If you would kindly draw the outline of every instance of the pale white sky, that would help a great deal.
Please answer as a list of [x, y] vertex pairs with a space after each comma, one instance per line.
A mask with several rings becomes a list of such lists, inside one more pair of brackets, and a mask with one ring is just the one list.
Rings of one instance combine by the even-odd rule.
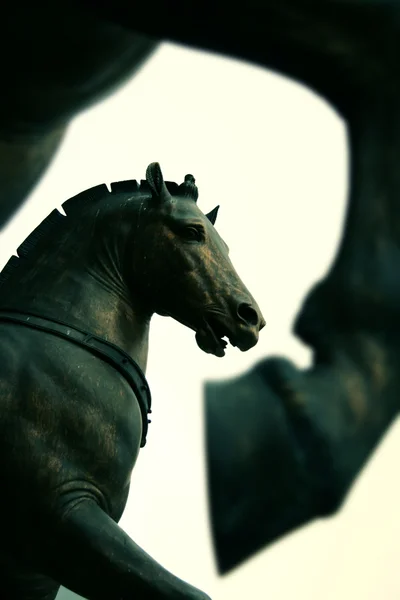
[[[308, 364], [310, 352], [291, 335], [291, 325], [307, 289], [325, 273], [334, 255], [341, 229], [346, 199], [347, 157], [345, 126], [329, 106], [303, 87], [277, 75], [238, 62], [165, 44], [126, 87], [76, 120], [54, 164], [17, 217], [1, 236], [0, 268], [28, 233], [52, 210], [74, 194], [99, 183], [144, 177], [148, 163], [159, 160], [166, 179], [180, 182], [188, 171], [194, 175], [200, 190], [199, 206], [206, 212], [221, 203], [217, 227], [230, 246], [233, 263], [261, 307], [267, 323], [258, 346], [245, 354], [230, 347], [224, 360], [203, 354], [197, 347], [193, 333], [170, 319], [153, 318], [148, 374], [154, 407], [147, 446], [142, 450], [133, 475], [131, 493], [121, 525], [137, 543], [172, 572], [209, 593], [213, 600], [271, 599], [276, 600], [398, 600], [400, 596], [400, 575], [397, 567], [400, 550], [400, 491], [397, 459], [400, 453], [399, 424], [393, 427], [358, 482], [338, 518], [317, 522], [273, 545], [223, 579], [216, 575], [209, 532], [206, 499], [201, 387], [204, 379], [217, 379], [241, 372], [265, 355], [286, 355], [300, 365]], [[57, 600], [79, 598], [62, 589]]]

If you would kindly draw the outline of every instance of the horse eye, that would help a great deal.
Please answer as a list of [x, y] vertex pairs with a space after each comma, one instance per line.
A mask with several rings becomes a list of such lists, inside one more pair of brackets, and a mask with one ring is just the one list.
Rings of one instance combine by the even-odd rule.
[[182, 236], [185, 240], [190, 241], [201, 241], [202, 239], [202, 234], [201, 232], [198, 228], [191, 226], [187, 227], [185, 227], [182, 231]]

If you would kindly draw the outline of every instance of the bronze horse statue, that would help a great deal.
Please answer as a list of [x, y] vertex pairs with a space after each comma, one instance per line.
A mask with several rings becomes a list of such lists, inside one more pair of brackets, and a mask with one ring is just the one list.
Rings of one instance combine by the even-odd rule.
[[[352, 483], [399, 410], [399, 341], [396, 321], [400, 303], [399, 259], [400, 235], [398, 158], [400, 151], [400, 73], [397, 60], [400, 54], [400, 8], [398, 0], [250, 0], [244, 6], [223, 0], [202, 3], [158, 0], [151, 2], [88, 1], [51, 4], [38, 2], [21, 12], [19, 5], [8, 4], [1, 42], [3, 55], [15, 58], [2, 64], [5, 93], [1, 95], [0, 160], [0, 222], [5, 223], [43, 172], [72, 117], [129, 76], [155, 48], [158, 40], [172, 41], [246, 60], [299, 80], [329, 101], [347, 123], [350, 154], [350, 191], [345, 227], [338, 254], [327, 275], [310, 293], [296, 321], [296, 332], [314, 351], [313, 367], [303, 372], [287, 361], [270, 359], [236, 382], [207, 387], [207, 433], [211, 515], [220, 572], [226, 572], [258, 549], [311, 519], [336, 513]], [[215, 441], [225, 436], [224, 454]], [[231, 419], [226, 421], [226, 402]], [[168, 96], [159, 91], [164, 103]]]
[[167, 572], [130, 539], [117, 525], [127, 501], [131, 474], [140, 449], [145, 444], [151, 403], [150, 391], [145, 377], [150, 321], [153, 313], [170, 316], [195, 331], [197, 343], [203, 351], [223, 357], [226, 339], [244, 352], [254, 346], [265, 322], [254, 299], [239, 278], [229, 258], [227, 246], [214, 227], [218, 207], [205, 216], [197, 206], [198, 189], [192, 176], [187, 175], [183, 184], [165, 182], [157, 162], [147, 168], [145, 182], [125, 181], [95, 187], [63, 203], [66, 216], [55, 209], [18, 248], [18, 256], [13, 256], [2, 271], [0, 286], [0, 412], [1, 480], [2, 548], [0, 552], [0, 597], [9, 600], [50, 600], [56, 597], [60, 584], [89, 599], [206, 599], [207, 595]]

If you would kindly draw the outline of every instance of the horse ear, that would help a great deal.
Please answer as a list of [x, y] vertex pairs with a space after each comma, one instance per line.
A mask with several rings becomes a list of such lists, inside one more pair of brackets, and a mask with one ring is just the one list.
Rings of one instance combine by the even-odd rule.
[[216, 221], [217, 216], [220, 206], [218, 205], [211, 211], [205, 215], [212, 224], [214, 225]]
[[162, 172], [159, 164], [160, 163], [156, 162], [149, 165], [146, 170], [146, 179], [154, 195], [164, 200], [170, 197], [170, 194], [165, 184]]

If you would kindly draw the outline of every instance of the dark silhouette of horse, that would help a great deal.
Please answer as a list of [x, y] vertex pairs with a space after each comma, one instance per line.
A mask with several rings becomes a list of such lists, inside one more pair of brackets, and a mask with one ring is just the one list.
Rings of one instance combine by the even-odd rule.
[[90, 599], [206, 599], [206, 595], [166, 571], [141, 549], [117, 526], [127, 499], [131, 474], [140, 448], [145, 445], [151, 399], [145, 376], [150, 319], [154, 313], [171, 316], [196, 332], [198, 347], [219, 357], [224, 356], [225, 338], [244, 352], [256, 344], [264, 321], [258, 306], [230, 263], [227, 246], [214, 227], [218, 207], [205, 216], [196, 205], [198, 190], [190, 174], [181, 185], [164, 181], [158, 163], [148, 166], [145, 182], [126, 181], [92, 188], [65, 202], [66, 217], [55, 209], [23, 243], [1, 273], [0, 330], [0, 441], [2, 490], [0, 508], [4, 517], [0, 555], [0, 598], [18, 600], [48, 600], [55, 597], [61, 584]]
[[245, 10], [229, 1], [203, 2], [201, 6], [191, 3], [156, 0], [149, 5], [113, 0], [50, 3], [40, 0], [21, 9], [17, 3], [8, 3], [3, 12], [4, 29], [0, 41], [1, 55], [10, 57], [1, 67], [3, 84], [7, 92], [0, 96], [0, 227], [9, 219], [41, 176], [52, 159], [72, 118], [85, 108], [105, 97], [135, 73], [155, 50], [160, 40], [166, 40], [239, 58], [287, 75], [302, 82], [327, 99], [348, 122], [359, 113], [360, 104], [368, 114], [368, 107], [377, 94], [383, 102], [387, 94], [399, 89], [398, 56], [400, 46], [398, 5], [395, 0], [303, 0], [250, 0]]

